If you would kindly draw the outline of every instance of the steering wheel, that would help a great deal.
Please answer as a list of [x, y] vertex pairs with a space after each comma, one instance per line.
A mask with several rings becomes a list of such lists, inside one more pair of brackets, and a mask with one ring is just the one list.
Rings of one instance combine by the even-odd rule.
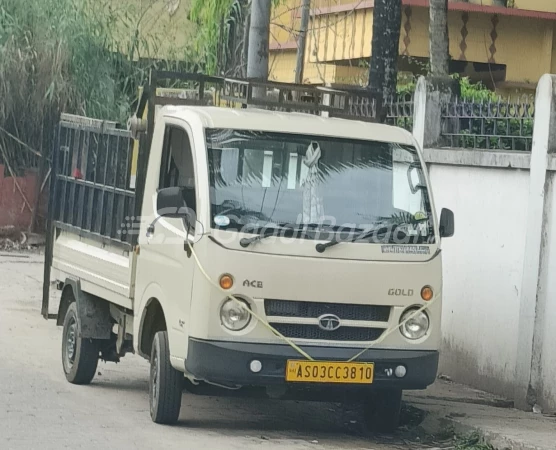
[[238, 202], [226, 200], [221, 205], [224, 209], [217, 214], [226, 216], [233, 220], [237, 223], [244, 225], [255, 222], [256, 223], [262, 220], [266, 220], [267, 219], [262, 213], [258, 213], [253, 211], [245, 212], [241, 207]]

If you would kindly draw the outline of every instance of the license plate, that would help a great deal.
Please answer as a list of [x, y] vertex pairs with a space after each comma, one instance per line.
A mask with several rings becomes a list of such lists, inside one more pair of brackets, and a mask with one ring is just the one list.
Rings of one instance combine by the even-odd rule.
[[374, 363], [368, 363], [329, 362], [317, 361], [306, 361], [288, 360], [286, 368], [286, 381], [291, 382], [333, 383], [360, 384], [372, 384], [374, 376]]

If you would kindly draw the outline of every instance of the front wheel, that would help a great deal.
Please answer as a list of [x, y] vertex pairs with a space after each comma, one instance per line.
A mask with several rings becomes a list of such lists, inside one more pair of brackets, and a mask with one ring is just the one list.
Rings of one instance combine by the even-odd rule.
[[153, 342], [150, 363], [149, 394], [150, 412], [153, 422], [161, 424], [173, 424], [178, 421], [181, 405], [183, 382], [183, 374], [178, 371], [171, 366], [168, 336], [166, 331], [156, 332]]
[[80, 337], [80, 329], [78, 320], [76, 303], [72, 302], [67, 310], [63, 326], [62, 357], [63, 369], [66, 377], [69, 382], [73, 384], [82, 385], [89, 384], [94, 377], [97, 368], [99, 356], [99, 349], [97, 341], [90, 339], [84, 339]]
[[371, 431], [386, 433], [394, 432], [399, 426], [402, 398], [402, 390], [394, 389], [385, 389], [373, 392], [365, 401], [364, 410], [366, 427]]

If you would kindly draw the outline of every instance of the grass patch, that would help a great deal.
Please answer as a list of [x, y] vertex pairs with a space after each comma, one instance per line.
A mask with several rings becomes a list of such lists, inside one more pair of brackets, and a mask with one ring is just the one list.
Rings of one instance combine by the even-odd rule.
[[474, 432], [467, 435], [461, 436], [456, 437], [455, 446], [455, 450], [495, 450], [490, 444], [487, 444], [479, 433]]

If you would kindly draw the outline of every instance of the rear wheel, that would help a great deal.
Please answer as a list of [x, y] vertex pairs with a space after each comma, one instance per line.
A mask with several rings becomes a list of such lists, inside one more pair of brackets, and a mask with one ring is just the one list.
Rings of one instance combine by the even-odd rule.
[[76, 303], [72, 302], [69, 306], [66, 312], [63, 328], [62, 355], [63, 370], [68, 381], [73, 384], [81, 385], [90, 383], [94, 377], [97, 368], [99, 356], [99, 349], [97, 341], [90, 339], [82, 339], [80, 336], [80, 329], [78, 320]]
[[399, 427], [402, 397], [402, 390], [394, 389], [386, 389], [373, 392], [365, 401], [364, 409], [365, 425], [371, 431], [387, 433], [393, 432]]
[[172, 367], [170, 363], [170, 356], [168, 339], [168, 335], [166, 331], [160, 331], [155, 334], [152, 346], [150, 365], [149, 392], [150, 412], [153, 422], [161, 424], [174, 424], [178, 421], [181, 405], [183, 382], [183, 374]]

